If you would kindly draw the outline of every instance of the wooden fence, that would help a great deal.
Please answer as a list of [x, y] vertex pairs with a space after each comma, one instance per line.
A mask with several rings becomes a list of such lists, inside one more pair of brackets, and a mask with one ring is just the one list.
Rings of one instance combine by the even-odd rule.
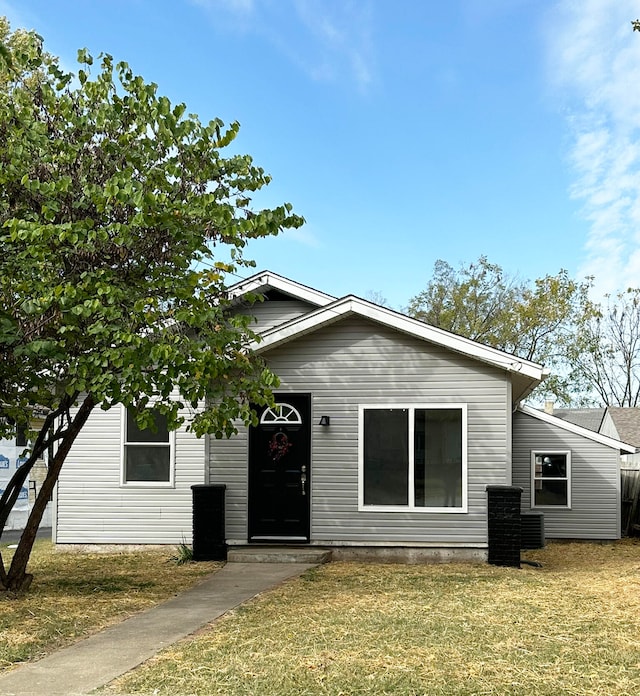
[[621, 491], [622, 513], [621, 526], [623, 536], [640, 536], [640, 468], [636, 467], [632, 468], [621, 468]]

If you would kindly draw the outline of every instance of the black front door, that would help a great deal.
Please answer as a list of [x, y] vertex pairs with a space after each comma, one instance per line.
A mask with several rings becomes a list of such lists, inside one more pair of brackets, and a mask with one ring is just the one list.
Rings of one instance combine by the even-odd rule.
[[248, 533], [250, 542], [308, 542], [310, 532], [310, 394], [281, 394], [276, 396], [276, 407], [258, 409], [259, 425], [250, 428], [249, 443]]

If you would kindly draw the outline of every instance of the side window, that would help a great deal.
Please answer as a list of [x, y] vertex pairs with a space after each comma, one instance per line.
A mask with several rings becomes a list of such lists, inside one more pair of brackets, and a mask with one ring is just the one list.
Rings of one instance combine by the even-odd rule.
[[133, 411], [125, 410], [126, 416], [124, 420], [122, 484], [136, 483], [145, 484], [151, 483], [164, 484], [173, 484], [174, 435], [168, 431], [166, 418], [158, 413], [154, 413], [154, 427], [142, 430], [138, 427]]
[[532, 467], [532, 507], [570, 507], [571, 503], [570, 497], [571, 455], [569, 451], [558, 452], [554, 451], [532, 451], [531, 455]]

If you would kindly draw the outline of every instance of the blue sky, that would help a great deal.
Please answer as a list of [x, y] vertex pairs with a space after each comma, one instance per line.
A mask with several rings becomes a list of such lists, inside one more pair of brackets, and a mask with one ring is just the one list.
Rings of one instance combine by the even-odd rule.
[[456, 266], [484, 255], [510, 273], [529, 280], [566, 269], [576, 278], [594, 274], [598, 293], [640, 284], [640, 34], [631, 32], [631, 21], [640, 14], [635, 0], [170, 0], [56, 0], [0, 0], [0, 13], [9, 17], [13, 27], [33, 28], [45, 38], [46, 47], [73, 70], [77, 48], [86, 47], [95, 55], [106, 51], [158, 85], [160, 91], [206, 120], [216, 117], [242, 124], [235, 149], [249, 153], [274, 179], [257, 202], [272, 206], [288, 200], [307, 222], [303, 229], [249, 245], [248, 254], [258, 265], [335, 295], [378, 293], [399, 309], [426, 286], [437, 258]]

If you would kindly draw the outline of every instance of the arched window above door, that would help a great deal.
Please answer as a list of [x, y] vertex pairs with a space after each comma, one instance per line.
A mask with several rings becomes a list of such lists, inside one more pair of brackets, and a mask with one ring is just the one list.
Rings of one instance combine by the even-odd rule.
[[263, 413], [260, 419], [260, 424], [264, 425], [285, 424], [298, 425], [302, 424], [302, 419], [298, 410], [294, 407], [286, 403], [277, 403], [274, 408], [268, 407]]

